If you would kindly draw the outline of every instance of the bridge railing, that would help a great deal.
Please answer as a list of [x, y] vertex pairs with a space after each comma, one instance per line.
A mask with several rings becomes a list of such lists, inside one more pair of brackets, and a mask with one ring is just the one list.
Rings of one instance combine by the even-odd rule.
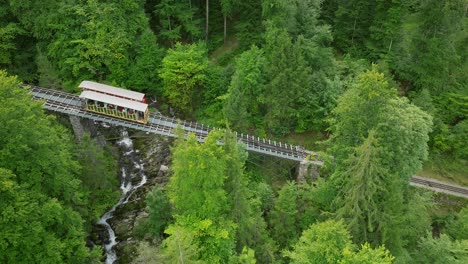
[[[34, 86], [29, 90], [35, 100], [45, 100], [44, 108], [49, 110], [91, 119], [112, 124], [167, 136], [176, 137], [172, 130], [180, 124], [185, 133], [194, 133], [199, 141], [204, 141], [206, 137], [211, 130], [221, 130], [221, 129], [187, 121], [152, 113], [148, 124], [142, 124], [112, 117], [89, 112], [82, 109], [83, 102], [78, 96], [63, 92]], [[278, 157], [292, 160], [301, 161], [308, 155], [303, 148], [280, 142], [272, 141], [268, 139], [251, 136], [247, 134], [235, 132], [237, 139], [246, 145], [247, 150]]]

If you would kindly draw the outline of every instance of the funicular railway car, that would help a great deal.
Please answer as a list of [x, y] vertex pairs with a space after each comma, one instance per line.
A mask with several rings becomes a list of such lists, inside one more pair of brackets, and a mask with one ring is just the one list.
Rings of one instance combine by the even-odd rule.
[[84, 90], [82, 91], [93, 91], [99, 93], [106, 94], [112, 96], [121, 98], [133, 101], [141, 102], [146, 104], [146, 101], [145, 94], [125, 89], [114, 87], [112, 86], [99, 83], [90, 81], [82, 81], [79, 87], [80, 88]]
[[88, 111], [116, 117], [137, 122], [146, 124], [148, 122], [149, 114], [148, 106], [145, 102], [145, 95], [141, 93], [136, 92], [89, 81], [84, 81], [79, 85], [83, 90], [80, 96], [85, 102], [85, 109]]

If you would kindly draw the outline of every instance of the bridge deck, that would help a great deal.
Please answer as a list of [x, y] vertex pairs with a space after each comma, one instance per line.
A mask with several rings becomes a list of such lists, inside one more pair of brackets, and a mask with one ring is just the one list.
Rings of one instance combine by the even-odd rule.
[[[166, 136], [176, 137], [173, 131], [179, 124], [186, 133], [194, 133], [199, 141], [203, 142], [211, 130], [218, 129], [201, 124], [170, 118], [159, 114], [151, 113], [148, 124], [142, 124], [121, 119], [114, 117], [101, 115], [89, 112], [82, 109], [83, 102], [78, 96], [71, 94], [59, 91], [33, 86], [30, 92], [35, 100], [45, 100], [44, 108], [48, 110], [81, 117], [125, 127]], [[317, 157], [316, 153], [307, 151], [301, 147], [243, 134], [234, 132], [239, 140], [246, 145], [246, 149], [250, 151], [282, 158], [297, 161], [302, 161], [309, 155]], [[311, 162], [321, 165], [324, 164], [319, 160]]]
[[[195, 123], [175, 119], [158, 114], [151, 113], [148, 124], [143, 124], [129, 121], [109, 116], [102, 115], [82, 110], [83, 102], [78, 96], [63, 92], [34, 86], [30, 89], [33, 99], [45, 101], [43, 107], [48, 110], [81, 117], [120, 126], [171, 137], [176, 137], [173, 131], [179, 124], [186, 133], [194, 133], [199, 142], [203, 142], [210, 131], [218, 128], [213, 128]], [[246, 145], [246, 150], [277, 157], [297, 161], [302, 161], [309, 155], [317, 159], [318, 155], [314, 152], [306, 150], [301, 147], [252, 136], [235, 132], [238, 140], [242, 142]], [[418, 176], [411, 177], [410, 185], [422, 187], [430, 190], [468, 198], [468, 188], [460, 186], [443, 183], [438, 181]], [[322, 166], [323, 162], [319, 160], [309, 162]]]

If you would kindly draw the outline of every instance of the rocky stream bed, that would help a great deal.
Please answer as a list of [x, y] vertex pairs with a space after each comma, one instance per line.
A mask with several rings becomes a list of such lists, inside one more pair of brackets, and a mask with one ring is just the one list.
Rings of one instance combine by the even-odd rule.
[[[165, 184], [168, 180], [167, 176], [170, 162], [170, 153], [169, 149], [172, 139], [152, 134], [147, 134], [139, 132], [123, 130], [116, 127], [110, 127], [100, 124], [99, 133], [95, 134], [96, 137], [112, 137], [113, 134], [118, 140], [112, 143], [107, 144], [116, 144], [119, 153], [119, 157], [120, 174], [115, 176], [120, 178], [121, 199], [111, 208], [110, 208], [94, 226], [89, 238], [89, 244], [101, 245], [106, 252], [102, 260], [106, 263], [131, 263], [137, 254], [138, 239], [135, 234], [136, 227], [144, 221], [148, 216], [146, 209], [145, 200], [146, 195], [156, 184]], [[86, 127], [91, 125], [87, 123], [84, 131], [90, 130]]]

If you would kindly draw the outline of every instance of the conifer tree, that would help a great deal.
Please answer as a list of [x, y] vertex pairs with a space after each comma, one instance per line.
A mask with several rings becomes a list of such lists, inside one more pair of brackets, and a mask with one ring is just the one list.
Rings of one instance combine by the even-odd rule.
[[161, 39], [168, 41], [173, 47], [176, 42], [179, 42], [185, 40], [193, 40], [201, 35], [201, 26], [200, 20], [195, 16], [197, 9], [192, 6], [190, 2], [178, 0], [163, 0], [155, 6], [154, 13], [159, 17], [159, 26]]
[[[278, 28], [269, 23], [265, 37], [266, 42], [265, 49], [266, 66], [265, 72], [269, 77], [265, 87], [264, 92], [259, 99], [264, 104], [266, 109], [265, 118], [266, 127], [278, 134], [284, 134], [296, 128], [300, 119], [308, 119], [307, 112], [299, 111], [306, 108], [314, 103], [308, 84], [310, 83], [310, 76], [309, 69], [306, 65], [301, 48], [301, 41], [293, 43], [288, 33], [285, 29]], [[303, 114], [307, 116], [299, 115]]]
[[227, 96], [225, 100], [223, 112], [228, 121], [231, 128], [238, 131], [245, 131], [247, 128], [260, 123], [263, 108], [257, 98], [263, 94], [263, 87], [265, 78], [264, 73], [265, 61], [263, 51], [255, 46], [252, 46], [250, 50], [244, 52], [236, 59], [236, 69], [232, 77]]
[[371, 130], [362, 145], [358, 146], [350, 156], [346, 163], [347, 169], [340, 176], [344, 182], [343, 191], [343, 195], [336, 201], [340, 205], [344, 205], [337, 211], [339, 218], [345, 219], [354, 240], [360, 242], [368, 241], [374, 246], [378, 245], [382, 238], [382, 233], [386, 233], [384, 222], [393, 215], [392, 208], [388, 202], [395, 198], [391, 197], [396, 194], [389, 188], [395, 179], [395, 175], [390, 175], [383, 165], [381, 159], [382, 155], [375, 131]]
[[297, 198], [298, 192], [296, 184], [293, 182], [287, 182], [279, 192], [279, 196], [275, 201], [275, 205], [272, 211], [269, 216], [272, 236], [281, 248], [287, 248], [297, 241], [299, 235], [298, 232], [297, 222], [296, 219], [298, 211], [297, 206]]
[[331, 139], [333, 152], [337, 161], [337, 167], [331, 178], [335, 183], [335, 188], [339, 189], [335, 202], [336, 207], [341, 207], [338, 211], [338, 215], [348, 220], [351, 232], [356, 242], [361, 243], [368, 241], [374, 246], [384, 243], [395, 254], [399, 254], [403, 246], [404, 227], [406, 202], [410, 197], [408, 188], [409, 178], [420, 169], [423, 161], [427, 156], [427, 142], [432, 123], [430, 116], [404, 99], [397, 97], [395, 90], [388, 87], [383, 75], [379, 73], [374, 69], [360, 75], [355, 86], [346, 92], [339, 100], [338, 105], [334, 112], [331, 130], [333, 134]]

